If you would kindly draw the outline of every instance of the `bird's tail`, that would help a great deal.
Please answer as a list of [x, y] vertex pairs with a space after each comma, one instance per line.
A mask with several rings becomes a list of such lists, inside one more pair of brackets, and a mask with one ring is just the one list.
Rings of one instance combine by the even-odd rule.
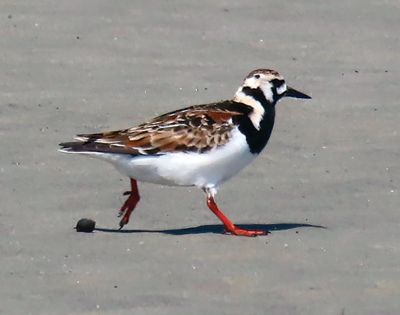
[[60, 147], [58, 151], [65, 153], [80, 153], [87, 152], [88, 150], [87, 146], [85, 146], [83, 142], [79, 142], [78, 141], [74, 142], [68, 142], [60, 143], [59, 145]]

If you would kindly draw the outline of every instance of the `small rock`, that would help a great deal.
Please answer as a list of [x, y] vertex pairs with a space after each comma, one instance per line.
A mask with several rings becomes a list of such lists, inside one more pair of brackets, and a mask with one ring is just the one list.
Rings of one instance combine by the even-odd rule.
[[84, 232], [89, 233], [94, 231], [95, 227], [96, 222], [90, 219], [82, 218], [77, 222], [76, 229], [77, 232]]

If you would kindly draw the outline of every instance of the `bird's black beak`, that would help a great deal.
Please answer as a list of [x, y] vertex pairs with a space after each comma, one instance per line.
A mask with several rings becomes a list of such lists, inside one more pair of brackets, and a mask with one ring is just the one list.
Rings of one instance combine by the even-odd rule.
[[289, 97], [305, 99], [311, 99], [311, 97], [305, 94], [290, 87], [287, 87], [287, 91], [285, 92], [284, 97]]

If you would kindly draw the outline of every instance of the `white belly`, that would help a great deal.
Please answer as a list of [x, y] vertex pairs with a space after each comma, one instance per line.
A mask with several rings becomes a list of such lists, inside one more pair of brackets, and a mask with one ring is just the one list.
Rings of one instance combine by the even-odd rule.
[[110, 162], [123, 174], [141, 181], [167, 185], [180, 186], [196, 186], [202, 188], [212, 188], [217, 187], [223, 182], [236, 174], [253, 160], [257, 156], [250, 152], [244, 135], [237, 130], [233, 130], [230, 142], [222, 146], [203, 154], [195, 153], [172, 153], [159, 156], [139, 156], [133, 157], [129, 155], [121, 154], [92, 153], [91, 155], [105, 160]]

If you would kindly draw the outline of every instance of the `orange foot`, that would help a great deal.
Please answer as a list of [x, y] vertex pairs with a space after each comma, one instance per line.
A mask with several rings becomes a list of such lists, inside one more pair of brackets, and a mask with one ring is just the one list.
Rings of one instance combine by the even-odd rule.
[[120, 229], [122, 229], [124, 225], [126, 225], [129, 221], [131, 214], [135, 208], [140, 199], [140, 198], [137, 186], [137, 182], [133, 179], [131, 179], [131, 191], [123, 193], [125, 194], [123, 195], [129, 195], [129, 196], [119, 211], [118, 217], [122, 217], [122, 218], [119, 223]]
[[225, 227], [225, 232], [234, 235], [241, 236], [254, 237], [262, 235], [266, 235], [270, 233], [269, 231], [257, 230], [248, 230], [239, 228], [235, 226], [233, 227], [235, 228], [229, 228]]
[[255, 237], [261, 235], [266, 235], [270, 233], [268, 231], [254, 230], [250, 230], [242, 229], [237, 227], [219, 210], [217, 205], [211, 193], [207, 191], [206, 190], [207, 196], [207, 204], [209, 208], [221, 221], [224, 225], [225, 229], [225, 232], [234, 235], [240, 236]]

